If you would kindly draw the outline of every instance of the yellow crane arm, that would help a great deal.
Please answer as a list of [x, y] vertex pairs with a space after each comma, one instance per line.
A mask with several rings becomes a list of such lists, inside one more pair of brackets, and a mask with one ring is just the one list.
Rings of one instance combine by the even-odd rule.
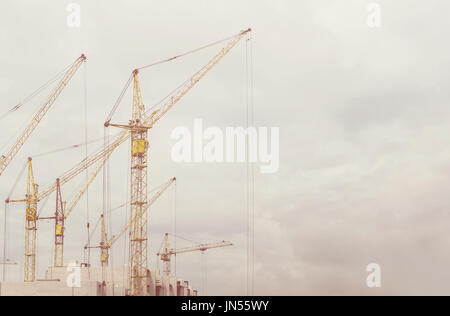
[[226, 46], [205, 65], [196, 73], [173, 93], [173, 94], [168, 97], [160, 108], [152, 113], [146, 118], [145, 123], [146, 126], [153, 127], [155, 123], [163, 117], [178, 101], [200, 81], [216, 64], [232, 50], [241, 39], [245, 37], [247, 33], [251, 32], [251, 29], [247, 29], [249, 30], [242, 31], [236, 36], [229, 41]]
[[85, 55], [81, 55], [66, 72], [61, 80], [52, 92], [45, 102], [19, 137], [6, 154], [0, 157], [0, 176], [5, 170], [9, 164], [14, 158], [36, 128], [42, 119], [49, 110], [63, 90], [69, 82], [81, 65], [86, 59]]
[[[162, 106], [157, 110], [148, 115], [145, 120], [144, 125], [152, 127], [188, 92], [226, 55], [228, 54], [234, 46], [252, 30], [249, 29], [241, 32], [230, 40], [225, 47], [204, 66], [171, 95], [165, 99]], [[98, 151], [72, 168], [64, 175], [60, 177], [60, 185], [63, 185], [70, 181], [86, 169], [100, 160], [110, 156], [113, 151], [120, 145], [130, 138], [130, 131], [124, 129], [107, 148]], [[39, 196], [40, 200], [45, 198], [56, 190], [56, 184], [53, 183], [42, 190]]]
[[199, 251], [205, 251], [209, 249], [226, 247], [228, 246], [232, 246], [234, 245], [230, 242], [226, 241], [221, 241], [223, 242], [208, 244], [203, 244], [191, 247], [182, 248], [178, 249], [169, 249], [167, 254], [170, 255], [178, 254], [183, 253]]
[[[172, 178], [162, 186], [160, 190], [150, 199], [148, 203], [148, 207], [146, 207], [143, 215], [147, 212], [150, 206], [176, 181], [176, 178]], [[119, 233], [111, 237], [112, 238], [107, 241], [107, 246], [108, 248], [112, 246], [121, 236], [124, 233], [128, 230], [131, 225], [131, 221], [128, 224], [123, 227]], [[135, 221], [136, 217], [131, 220]]]
[[102, 160], [91, 174], [88, 179], [88, 180], [85, 184], [84, 183], [82, 188], [68, 204], [64, 210], [64, 216], [66, 220], [70, 215], [77, 204], [81, 199], [84, 194], [85, 194], [89, 187], [103, 168], [105, 164], [107, 161], [107, 159], [103, 160]]
[[[88, 168], [97, 162], [103, 159], [102, 166], [107, 161], [115, 149], [129, 138], [129, 134], [128, 131], [123, 131], [117, 138], [116, 140], [104, 149], [98, 151], [92, 155], [82, 161], [74, 167], [67, 172], [64, 176], [60, 177], [60, 184], [61, 186], [67, 183]], [[45, 198], [49, 195], [56, 190], [56, 184], [53, 183], [40, 192], [39, 199], [41, 200]]]

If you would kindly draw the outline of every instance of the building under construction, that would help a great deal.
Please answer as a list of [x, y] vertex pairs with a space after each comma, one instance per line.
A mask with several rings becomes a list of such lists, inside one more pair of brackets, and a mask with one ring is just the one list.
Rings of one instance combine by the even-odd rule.
[[[54, 176], [54, 181], [46, 186], [39, 186], [35, 178], [32, 158], [28, 159], [26, 166], [20, 174], [26, 173], [27, 185], [19, 191], [25, 191], [24, 198], [15, 199], [10, 193], [5, 204], [18, 203], [23, 206], [25, 217], [24, 277], [22, 282], [11, 283], [5, 282], [0, 283], [0, 295], [65, 295], [114, 296], [194, 296], [201, 294], [185, 280], [171, 275], [171, 256], [182, 253], [231, 246], [230, 242], [221, 242], [209, 244], [200, 244], [185, 248], [172, 248], [169, 243], [169, 234], [165, 235], [162, 246], [157, 255], [163, 264], [163, 271], [149, 269], [148, 224], [148, 209], [177, 179], [172, 178], [158, 188], [157, 192], [150, 196], [149, 186], [149, 131], [195, 86], [243, 39], [249, 40], [251, 31], [248, 29], [226, 39], [203, 47], [204, 48], [223, 43], [223, 47], [203, 66], [155, 107], [149, 110], [145, 108], [141, 91], [140, 72], [154, 65], [172, 61], [199, 50], [198, 49], [133, 70], [104, 124], [104, 130], [119, 129], [120, 133], [110, 139], [109, 132], [105, 132], [104, 146], [69, 169], [63, 174]], [[101, 174], [105, 177], [107, 162], [113, 153], [126, 141], [130, 141], [129, 188], [129, 197], [126, 203], [130, 211], [128, 223], [114, 235], [108, 236], [105, 222], [108, 215], [106, 207], [99, 219], [100, 241], [98, 245], [86, 244], [85, 249], [98, 249], [100, 256], [99, 266], [85, 263], [68, 266], [64, 258], [64, 251], [66, 222], [95, 179]], [[87, 60], [86, 55], [82, 55], [63, 72], [62, 78], [8, 151], [0, 157], [0, 182], [3, 173], [30, 137], [79, 69]], [[38, 232], [38, 223], [41, 219], [54, 221], [53, 254], [53, 265], [47, 269], [44, 279], [36, 279], [36, 240]], [[128, 233], [128, 264], [124, 266], [111, 266], [109, 250], [119, 238]], [[113, 122], [114, 115], [126, 92], [132, 86], [131, 119], [127, 122]], [[64, 201], [61, 192], [62, 188], [88, 169], [90, 173], [71, 201]], [[40, 217], [40, 207], [53, 193], [56, 197], [54, 217]], [[8, 258], [5, 251], [1, 263], [5, 275], [5, 266], [17, 264]], [[16, 182], [10, 192], [15, 191]]]

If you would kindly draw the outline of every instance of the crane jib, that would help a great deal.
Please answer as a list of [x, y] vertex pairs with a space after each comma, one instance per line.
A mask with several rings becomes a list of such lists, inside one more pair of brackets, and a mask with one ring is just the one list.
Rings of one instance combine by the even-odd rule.
[[61, 80], [32, 119], [25, 129], [18, 138], [6, 154], [2, 155], [0, 159], [0, 177], [10, 163], [34, 131], [47, 112], [49, 111], [51, 107], [67, 85], [81, 65], [86, 59], [86, 56], [83, 54], [78, 58], [66, 72]]

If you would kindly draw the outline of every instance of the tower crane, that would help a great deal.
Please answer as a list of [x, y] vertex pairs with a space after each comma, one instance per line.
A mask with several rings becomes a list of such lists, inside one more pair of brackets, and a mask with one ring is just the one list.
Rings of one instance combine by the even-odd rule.
[[32, 158], [28, 158], [27, 192], [25, 198], [21, 200], [7, 200], [8, 203], [26, 203], [25, 226], [25, 248], [24, 271], [24, 282], [34, 282], [35, 280], [36, 245], [37, 219], [38, 220], [37, 210], [38, 196], [38, 192], [39, 186], [35, 183], [32, 162]]
[[41, 217], [38, 219], [45, 220], [55, 220], [54, 247], [55, 251], [54, 256], [54, 267], [64, 267], [64, 242], [65, 222], [70, 215], [77, 204], [81, 199], [104, 166], [107, 160], [108, 159], [103, 159], [98, 165], [89, 177], [86, 183], [83, 184], [82, 187], [72, 199], [71, 201], [67, 202], [62, 202], [60, 187], [60, 180], [58, 177], [56, 184], [57, 200], [55, 212], [55, 217]]
[[0, 177], [5, 170], [39, 124], [42, 119], [45, 115], [50, 109], [58, 97], [62, 92], [72, 78], [76, 72], [86, 59], [84, 54], [77, 58], [71, 66], [65, 73], [61, 80], [55, 88], [35, 115], [22, 133], [8, 151], [8, 152], [0, 157]]
[[[124, 226], [117, 234], [113, 236], [108, 240], [107, 237], [103, 213], [101, 216], [101, 240], [99, 246], [91, 247], [86, 246], [85, 249], [90, 248], [96, 248], [101, 250], [100, 262], [102, 267], [107, 267], [109, 263], [109, 250], [112, 246], [130, 227], [130, 223]], [[155, 194], [149, 201], [148, 206], [144, 212], [147, 213], [148, 209], [172, 184], [176, 182], [176, 178], [172, 178], [163, 185]]]
[[64, 240], [65, 220], [64, 211], [66, 203], [62, 201], [62, 197], [59, 177], [56, 181], [56, 202], [55, 215], [52, 217], [38, 217], [38, 220], [55, 220], [54, 239], [54, 267], [63, 267]]
[[163, 244], [163, 249], [157, 255], [164, 263], [163, 273], [170, 276], [171, 268], [171, 256], [174, 255], [183, 253], [199, 251], [204, 252], [209, 249], [226, 247], [234, 245], [230, 242], [224, 241], [216, 243], [206, 244], [202, 244], [191, 247], [182, 248], [178, 249], [174, 249], [170, 247], [169, 239], [169, 235], [167, 232], [164, 237]]
[[[186, 94], [237, 44], [243, 37], [252, 30], [248, 29], [232, 37], [224, 48], [196, 73], [186, 81], [172, 93], [164, 99], [160, 108], [150, 113], [146, 112], [144, 116], [144, 120], [140, 122], [144, 126], [151, 128]], [[61, 176], [59, 177], [61, 186], [69, 182], [85, 170], [99, 161], [108, 159], [113, 152], [122, 144], [130, 138], [130, 130], [125, 129], [106, 147], [95, 152], [74, 166]], [[56, 185], [54, 182], [40, 190], [39, 199], [42, 200], [56, 190]], [[106, 127], [111, 125], [109, 119], [105, 124]], [[138, 71], [133, 71], [133, 77], [138, 75]]]
[[[132, 159], [135, 161], [131, 171], [136, 177], [131, 180], [132, 191], [131, 208], [135, 216], [130, 217], [130, 225], [133, 231], [138, 233], [130, 239], [130, 279], [129, 283], [131, 295], [146, 295], [147, 270], [147, 219], [143, 217], [146, 202], [146, 196], [141, 189], [147, 182], [147, 165], [141, 163], [147, 160], [148, 141], [146, 140], [148, 128], [150, 129], [226, 55], [234, 48], [236, 44], [252, 30], [248, 29], [230, 38], [226, 45], [203, 67], [165, 99], [159, 109], [151, 113], [145, 112], [140, 92], [138, 76], [139, 71], [135, 70], [132, 75], [134, 83], [133, 106], [133, 116], [137, 118], [130, 125], [114, 125], [125, 129], [107, 147], [97, 151], [76, 165], [59, 178], [59, 185], [61, 186], [67, 183], [94, 164], [102, 160], [106, 161], [115, 149], [127, 140], [132, 138]], [[36, 193], [36, 201], [44, 199], [57, 189], [57, 184], [53, 183]], [[5, 166], [11, 154], [1, 159], [0, 166]], [[78, 69], [79, 65], [75, 63], [71, 68]], [[115, 126], [107, 121], [104, 126]], [[67, 84], [68, 80], [62, 80], [63, 86]], [[136, 226], [131, 222], [134, 218], [137, 222]], [[84, 55], [79, 58], [85, 59]]]
[[[230, 52], [233, 47], [252, 30], [249, 29], [241, 32], [229, 40], [225, 47], [220, 50], [213, 58], [171, 95], [165, 101], [159, 109], [147, 115], [144, 106], [138, 77], [139, 73], [138, 68], [132, 72], [133, 82], [132, 117], [128, 125], [118, 124], [111, 124], [110, 119], [111, 115], [105, 123], [105, 127], [112, 126], [124, 129], [123, 138], [131, 137], [131, 180], [130, 184], [131, 188], [130, 207], [131, 211], [130, 224], [129, 286], [131, 296], [146, 296], [148, 289], [147, 285], [148, 279], [148, 219], [146, 210], [148, 205], [147, 196], [148, 172], [148, 150], [149, 146], [148, 137], [148, 131], [190, 90], [226, 55]], [[111, 145], [114, 146], [116, 142]]]

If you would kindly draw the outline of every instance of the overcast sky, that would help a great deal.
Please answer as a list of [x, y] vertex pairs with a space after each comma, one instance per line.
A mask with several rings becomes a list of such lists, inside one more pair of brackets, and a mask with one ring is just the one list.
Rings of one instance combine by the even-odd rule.
[[[276, 174], [255, 174], [255, 295], [360, 294], [449, 294], [450, 163], [449, 84], [450, 45], [446, 39], [449, 29], [450, 4], [443, 0], [418, 0], [376, 1], [381, 7], [381, 28], [370, 28], [367, 24], [367, 5], [372, 2], [363, 0], [229, 1], [74, 1], [81, 5], [81, 28], [69, 28], [66, 23], [68, 1], [45, 1], [5, 0], [0, 3], [0, 113], [4, 113], [82, 54], [87, 54], [88, 63], [81, 68], [47, 116], [0, 179], [0, 201], [5, 199], [28, 156], [83, 142], [85, 124], [84, 81], [88, 91], [88, 139], [103, 137], [103, 124], [131, 71], [135, 68], [225, 38], [249, 27], [253, 28], [256, 126], [280, 127], [280, 168]], [[155, 254], [161, 242], [163, 233], [175, 231], [182, 237], [202, 242], [229, 240], [235, 243], [234, 247], [208, 251], [206, 255], [208, 294], [227, 295], [246, 294], [246, 164], [178, 164], [172, 161], [170, 151], [175, 142], [170, 137], [171, 131], [178, 126], [192, 127], [195, 118], [202, 118], [207, 126], [246, 126], [246, 117], [244, 57], [246, 44], [242, 42], [150, 132], [150, 187], [156, 187], [175, 175], [178, 179], [177, 189], [171, 188], [151, 209], [150, 225], [151, 267], [156, 267]], [[144, 103], [149, 107], [190, 76], [221, 48], [216, 46], [178, 61], [142, 71], [141, 80]], [[79, 149], [34, 159], [36, 181], [44, 187], [84, 157], [84, 149]], [[86, 240], [87, 204], [84, 198], [67, 222], [65, 261], [83, 261], [83, 247]], [[111, 159], [111, 207], [127, 201], [128, 146], [124, 144]], [[0, 147], [3, 152], [46, 97], [44, 93], [1, 121]], [[8, 209], [8, 257], [23, 264], [24, 206], [16, 205]], [[51, 222], [40, 222], [38, 242], [38, 278], [42, 278], [52, 259], [53, 226]], [[178, 255], [177, 274], [199, 289], [202, 283], [201, 253]], [[89, 220], [93, 226], [100, 215], [102, 201], [101, 176], [89, 192]], [[377, 262], [382, 268], [382, 288], [370, 290], [366, 285], [366, 265]], [[131, 94], [127, 94], [112, 121], [126, 124], [130, 116]], [[122, 237], [112, 251], [114, 265], [126, 264], [124, 247], [127, 241]], [[110, 231], [117, 232], [125, 222], [127, 212], [121, 208], [112, 214]], [[83, 180], [82, 176], [63, 188], [63, 197], [69, 200]], [[21, 281], [23, 269], [19, 266], [8, 268], [10, 281]], [[54, 211], [53, 195], [40, 213], [49, 217]], [[25, 190], [24, 176], [12, 197], [22, 197]], [[98, 265], [98, 252], [92, 250], [91, 262]], [[101, 146], [101, 142], [88, 146], [91, 152]], [[190, 245], [179, 239], [177, 246]]]

